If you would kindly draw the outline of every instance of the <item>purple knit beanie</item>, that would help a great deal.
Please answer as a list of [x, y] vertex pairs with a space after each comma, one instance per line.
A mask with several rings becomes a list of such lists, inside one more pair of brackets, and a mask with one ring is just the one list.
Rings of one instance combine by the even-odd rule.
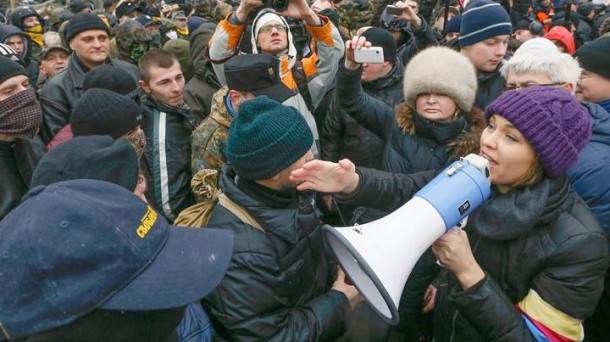
[[577, 99], [566, 90], [561, 88], [539, 86], [518, 90], [507, 91], [487, 106], [485, 112], [486, 121], [494, 114], [502, 116], [513, 124], [526, 138], [535, 150], [547, 176], [553, 178], [563, 175], [577, 161], [580, 151], [587, 144], [592, 128], [592, 123], [587, 109], [579, 103]]

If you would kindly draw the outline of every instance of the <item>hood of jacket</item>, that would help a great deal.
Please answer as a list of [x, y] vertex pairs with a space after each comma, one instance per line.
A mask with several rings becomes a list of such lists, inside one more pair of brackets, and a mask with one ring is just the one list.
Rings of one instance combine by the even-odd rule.
[[592, 134], [589, 140], [591, 142], [596, 142], [605, 144], [610, 146], [610, 114], [604, 108], [597, 104], [590, 102], [581, 102], [583, 106], [585, 106], [589, 112], [590, 116], [592, 120]]
[[0, 25], [0, 42], [6, 44], [5, 40], [14, 35], [20, 35], [24, 40], [24, 44], [25, 52], [23, 56], [21, 56], [24, 61], [26, 65], [28, 65], [32, 56], [31, 55], [31, 41], [29, 36], [24, 32], [17, 27], [13, 25]]
[[[449, 160], [456, 160], [471, 153], [478, 153], [480, 149], [480, 139], [482, 132], [485, 127], [484, 113], [474, 106], [470, 112], [461, 112], [468, 124], [467, 128], [455, 139], [447, 145], [449, 156]], [[414, 111], [407, 106], [403, 101], [396, 106], [395, 117], [397, 125], [404, 134], [413, 135], [417, 134], [414, 118]]]
[[[288, 70], [292, 69], [296, 61], [297, 56], [297, 52], [296, 48], [294, 44], [294, 39], [289, 25], [284, 17], [278, 15], [282, 23], [286, 27], [288, 46], [288, 53], [286, 54], [288, 62], [287, 64]], [[257, 47], [254, 28], [257, 26], [258, 21], [264, 14], [269, 13], [276, 13], [273, 9], [269, 8], [265, 8], [258, 13], [254, 20], [252, 24], [251, 36], [252, 52], [254, 54], [260, 53]], [[282, 76], [284, 76], [286, 68], [282, 68]]]

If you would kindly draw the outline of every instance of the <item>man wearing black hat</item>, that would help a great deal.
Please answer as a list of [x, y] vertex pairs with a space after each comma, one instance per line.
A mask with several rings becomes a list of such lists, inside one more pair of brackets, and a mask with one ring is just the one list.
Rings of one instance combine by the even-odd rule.
[[[343, 334], [351, 310], [361, 299], [356, 289], [344, 282], [344, 273], [339, 271], [336, 279], [337, 270], [325, 250], [321, 224], [313, 199], [314, 193], [296, 193], [296, 183], [289, 180], [290, 172], [313, 157], [310, 148], [313, 141], [313, 136], [305, 120], [295, 108], [283, 105], [263, 95], [242, 104], [228, 134], [226, 153], [229, 162], [223, 166], [218, 185], [225, 195], [238, 204], [259, 224], [259, 228], [249, 225], [222, 206], [214, 206], [208, 225], [235, 232], [235, 244], [228, 272], [219, 285], [203, 302], [219, 338], [232, 341], [334, 341]], [[370, 340], [365, 336], [359, 336], [362, 341]]]
[[138, 7], [137, 4], [131, 1], [122, 1], [117, 5], [115, 10], [115, 14], [118, 19], [118, 25], [124, 22], [127, 20], [136, 18], [141, 12]]
[[192, 152], [191, 165], [193, 175], [202, 169], [220, 169], [226, 160], [225, 151], [228, 131], [231, 123], [237, 115], [239, 107], [243, 102], [263, 94], [281, 103], [292, 96], [291, 92], [281, 81], [277, 59], [271, 55], [261, 54], [254, 55], [239, 55], [235, 56], [225, 63], [224, 72], [227, 84], [214, 94], [210, 115], [200, 124], [191, 137], [191, 148]]
[[593, 102], [602, 106], [606, 111], [610, 113], [610, 60], [608, 57], [610, 54], [610, 37], [602, 37], [591, 42], [577, 49], [574, 56], [579, 62], [583, 70], [578, 85], [576, 92], [577, 97], [581, 100]]
[[0, 268], [0, 281], [3, 291], [0, 302], [0, 340], [19, 340], [30, 337], [35, 341], [177, 341], [176, 329], [184, 313], [185, 306], [202, 298], [217, 286], [228, 266], [233, 245], [231, 233], [210, 228], [198, 229], [171, 226], [154, 210], [130, 191], [118, 185], [94, 179], [76, 179], [33, 188], [21, 204], [0, 223], [0, 248], [3, 258]]
[[68, 68], [51, 79], [41, 91], [40, 98], [43, 110], [44, 120], [42, 136], [45, 143], [50, 142], [56, 133], [69, 122], [70, 113], [74, 104], [83, 91], [83, 80], [87, 72], [100, 65], [111, 64], [122, 68], [126, 73], [130, 73], [138, 80], [139, 72], [135, 66], [125, 62], [111, 59], [108, 56], [109, 50], [110, 32], [108, 27], [96, 14], [88, 13], [75, 15], [68, 23], [66, 35], [66, 39], [73, 51], [71, 55]]
[[30, 86], [26, 70], [19, 64], [4, 57], [0, 57], [0, 204], [0, 220], [18, 204], [29, 187], [32, 172], [43, 152], [31, 138], [34, 138], [42, 121], [42, 113], [34, 91]]

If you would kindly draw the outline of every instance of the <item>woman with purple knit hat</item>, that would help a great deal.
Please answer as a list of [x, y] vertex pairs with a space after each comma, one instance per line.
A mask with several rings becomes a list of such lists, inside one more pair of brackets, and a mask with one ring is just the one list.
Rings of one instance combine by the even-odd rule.
[[[565, 172], [575, 163], [591, 132], [591, 121], [586, 109], [564, 89], [540, 86], [505, 92], [486, 108], [485, 115], [487, 126], [480, 139], [480, 154], [490, 162], [492, 197], [471, 215], [465, 228], [446, 233], [433, 244], [432, 251], [443, 268], [439, 268], [438, 289], [434, 298], [434, 338], [438, 341], [484, 341], [507, 340], [532, 341], [582, 341], [584, 337], [582, 321], [593, 313], [602, 292], [604, 277], [609, 261], [607, 241], [598, 222], [580, 198], [572, 192]], [[434, 173], [423, 173], [411, 175], [388, 174], [377, 170], [357, 169], [347, 159], [336, 164], [313, 160], [291, 174], [294, 180], [302, 181], [298, 190], [312, 189], [325, 192], [342, 192], [336, 198], [365, 205], [375, 204], [385, 209], [396, 209], [410, 198], [423, 185], [422, 178], [433, 179]]]

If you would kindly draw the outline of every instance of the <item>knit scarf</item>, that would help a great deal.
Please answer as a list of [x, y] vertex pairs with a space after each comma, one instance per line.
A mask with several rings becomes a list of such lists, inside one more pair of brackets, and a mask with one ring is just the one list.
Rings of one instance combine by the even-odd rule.
[[43, 46], [43, 33], [42, 25], [36, 25], [34, 26], [26, 29], [25, 31], [32, 41], [35, 42], [41, 49]]
[[440, 122], [429, 120], [420, 115], [414, 111], [413, 118], [417, 133], [427, 138], [435, 140], [443, 144], [446, 144], [454, 139], [463, 131], [467, 129], [467, 122], [463, 115], [455, 120], [444, 122]]
[[34, 137], [42, 123], [42, 112], [41, 107], [36, 97], [35, 90], [31, 88], [20, 92], [0, 102], [0, 134], [4, 134], [18, 138], [26, 139], [30, 139]]
[[510, 240], [523, 236], [531, 230], [540, 222], [550, 222], [564, 203], [569, 193], [569, 186], [566, 176], [555, 179], [545, 178], [538, 184], [515, 189], [502, 195], [495, 188], [492, 197], [471, 215], [468, 222], [468, 226], [484, 237], [493, 240]]

